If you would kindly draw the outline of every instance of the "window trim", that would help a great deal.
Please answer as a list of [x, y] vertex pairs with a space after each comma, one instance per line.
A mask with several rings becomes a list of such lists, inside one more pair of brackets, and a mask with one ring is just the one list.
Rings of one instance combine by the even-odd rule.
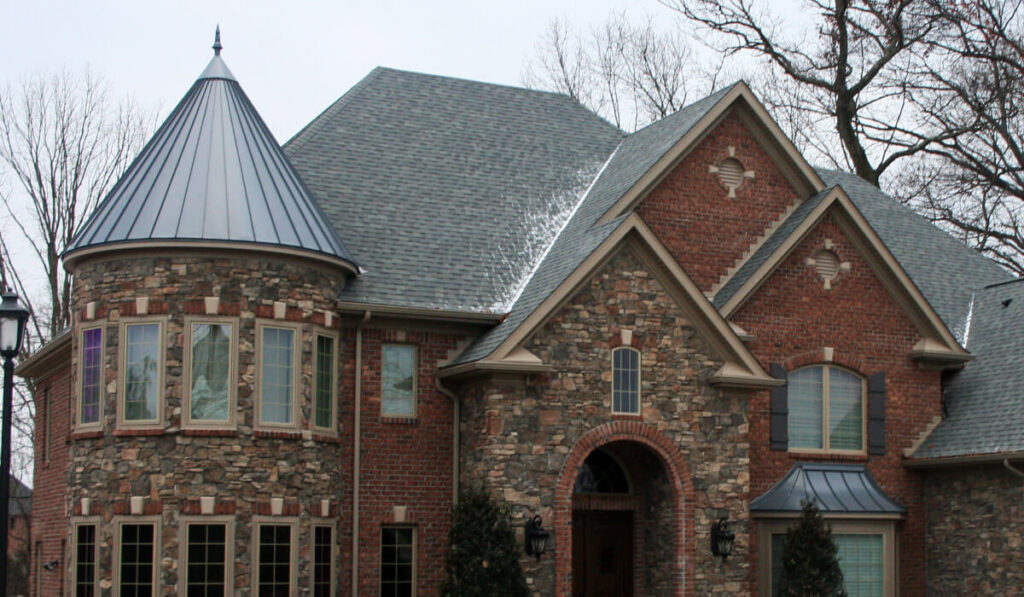
[[383, 594], [383, 580], [382, 573], [384, 561], [383, 560], [383, 546], [384, 548], [383, 533], [385, 529], [409, 529], [412, 533], [411, 545], [412, 553], [412, 560], [411, 565], [412, 569], [411, 580], [411, 597], [416, 597], [417, 593], [418, 577], [418, 530], [415, 525], [403, 524], [384, 524], [380, 526], [378, 564], [378, 591]]
[[[187, 316], [184, 318], [183, 355], [183, 369], [181, 390], [182, 394], [182, 410], [181, 419], [183, 428], [200, 429], [225, 429], [234, 430], [237, 426], [237, 395], [238, 381], [239, 327], [237, 318], [224, 317]], [[217, 324], [230, 326], [230, 346], [228, 396], [228, 417], [226, 421], [197, 420], [191, 419], [192, 347], [192, 328], [194, 324]]]
[[[816, 454], [838, 454], [843, 455], [866, 456], [868, 447], [867, 435], [868, 417], [868, 389], [867, 378], [854, 370], [831, 363], [815, 363], [792, 370], [787, 373], [787, 378], [800, 371], [816, 368], [822, 368], [822, 394], [821, 399], [822, 425], [822, 448], [803, 447], [793, 446], [792, 434], [788, 430], [792, 408], [788, 408], [787, 420], [788, 452], [793, 453]], [[830, 381], [830, 369], [839, 369], [855, 376], [861, 381], [861, 448], [857, 450], [841, 449], [833, 449], [829, 447], [830, 443], [830, 393], [829, 389]], [[791, 392], [787, 401], [792, 404]]]
[[179, 571], [178, 594], [182, 597], [186, 597], [187, 593], [188, 571], [187, 561], [188, 553], [188, 525], [202, 525], [221, 524], [225, 525], [225, 596], [234, 594], [235, 531], [235, 517], [228, 515], [221, 516], [199, 515], [179, 516], [178, 526], [179, 532], [178, 540], [179, 548]]
[[[256, 390], [255, 411], [253, 415], [253, 427], [257, 429], [272, 430], [296, 430], [300, 428], [300, 410], [299, 405], [301, 394], [301, 384], [302, 326], [297, 323], [274, 320], [261, 320], [256, 323]], [[293, 331], [292, 396], [292, 423], [263, 422], [262, 418], [263, 386], [263, 337], [265, 329], [284, 329]]]
[[113, 593], [114, 597], [119, 597], [121, 593], [120, 579], [122, 530], [124, 525], [141, 525], [150, 524], [154, 527], [153, 542], [153, 570], [152, 587], [153, 595], [158, 595], [160, 584], [161, 568], [160, 568], [162, 545], [161, 528], [162, 518], [159, 514], [150, 516], [114, 516], [112, 520], [113, 536], [113, 552], [111, 557], [112, 567]]
[[[311, 350], [312, 371], [311, 390], [310, 426], [316, 431], [332, 435], [338, 434], [338, 413], [339, 385], [340, 335], [336, 332], [325, 329], [318, 329], [314, 332]], [[334, 352], [332, 362], [332, 386], [330, 392], [331, 418], [329, 427], [322, 427], [316, 424], [317, 414], [317, 387], [319, 371], [318, 344], [320, 337], [326, 337], [333, 341]]]
[[93, 553], [94, 575], [93, 584], [93, 592], [94, 596], [100, 595], [99, 588], [100, 571], [99, 560], [99, 553], [101, 516], [90, 516], [84, 517], [80, 516], [78, 517], [71, 517], [70, 521], [71, 525], [71, 543], [72, 547], [70, 557], [70, 569], [71, 591], [73, 595], [77, 584], [78, 547], [77, 540], [77, 531], [80, 526], [95, 526]]
[[51, 447], [52, 429], [51, 425], [52, 417], [52, 402], [50, 390], [52, 386], [48, 385], [43, 390], [43, 442], [41, 458], [43, 463], [49, 463], [51, 459]]
[[[613, 415], [623, 415], [638, 416], [642, 414], [642, 354], [636, 349], [631, 346], [624, 345], [613, 348], [610, 352], [610, 366], [612, 374], [612, 379], [610, 391], [611, 399], [611, 411]], [[637, 400], [637, 408], [635, 412], [629, 411], [617, 410], [615, 404], [615, 356], [618, 351], [630, 351], [636, 354], [637, 360], [637, 382], [636, 386]]]
[[338, 526], [336, 521], [329, 521], [325, 520], [313, 520], [310, 526], [309, 549], [310, 556], [309, 591], [310, 596], [314, 594], [315, 574], [315, 555], [316, 539], [315, 530], [322, 527], [331, 529], [330, 564], [330, 595], [335, 595], [337, 588], [337, 584], [338, 576], [335, 564], [338, 558]]
[[[103, 420], [105, 397], [105, 385], [102, 375], [104, 370], [106, 330], [105, 321], [93, 324], [80, 326], [77, 333], [78, 347], [76, 351], [78, 359], [76, 370], [77, 378], [75, 383], [76, 405], [73, 429], [83, 431], [101, 429], [103, 425]], [[100, 332], [100, 370], [101, 378], [99, 382], [99, 415], [96, 422], [88, 423], [83, 423], [84, 364], [84, 336], [86, 332], [97, 328]]]
[[[383, 342], [380, 349], [381, 359], [379, 372], [380, 408], [380, 417], [387, 419], [414, 419], [419, 417], [419, 410], [418, 406], [419, 398], [419, 348], [418, 344], [407, 342]], [[383, 354], [386, 346], [405, 346], [413, 348], [413, 368], [412, 391], [412, 414], [389, 414], [384, 412], [384, 394], [383, 389], [384, 371], [384, 361]]]
[[259, 590], [260, 540], [259, 531], [262, 526], [288, 526], [290, 530], [290, 555], [289, 594], [296, 594], [298, 583], [298, 555], [299, 547], [297, 541], [299, 521], [297, 517], [289, 517], [258, 515], [253, 515], [251, 525], [251, 595], [259, 595]]
[[[167, 317], [134, 317], [122, 319], [119, 323], [118, 367], [117, 378], [118, 388], [117, 409], [117, 428], [146, 429], [163, 429], [165, 420], [164, 414], [165, 406], [165, 388], [167, 357], [167, 344], [165, 336], [167, 325]], [[125, 411], [127, 359], [126, 340], [128, 327], [132, 325], [145, 325], [155, 323], [158, 327], [158, 350], [159, 360], [157, 364], [157, 400], [156, 409], [157, 417], [153, 419], [128, 421], [125, 417]]]
[[[858, 534], [883, 535], [883, 597], [895, 597], [898, 578], [899, 547], [895, 530], [895, 521], [891, 519], [851, 518], [834, 518], [826, 516], [825, 521], [831, 528], [833, 534]], [[788, 528], [797, 522], [799, 517], [796, 513], [791, 517], [759, 521], [758, 538], [759, 551], [758, 562], [759, 594], [771, 596], [771, 564], [772, 560], [771, 537], [776, 534], [784, 534]]]

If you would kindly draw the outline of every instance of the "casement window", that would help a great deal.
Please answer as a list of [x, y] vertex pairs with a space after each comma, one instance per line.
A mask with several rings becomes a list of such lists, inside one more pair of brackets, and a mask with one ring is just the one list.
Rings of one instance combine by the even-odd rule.
[[770, 370], [772, 376], [786, 383], [771, 389], [770, 412], [771, 449], [807, 452], [829, 452], [880, 455], [885, 454], [886, 372], [875, 373], [865, 379], [854, 373], [833, 365], [818, 365], [787, 372], [782, 365], [771, 363]]
[[253, 594], [259, 597], [287, 597], [294, 594], [296, 590], [297, 551], [295, 541], [296, 521], [292, 519], [254, 517], [254, 549], [255, 559], [253, 573]]
[[297, 409], [299, 354], [298, 346], [300, 327], [283, 324], [258, 323], [258, 392], [259, 396], [258, 421], [259, 426], [293, 428], [297, 426]]
[[634, 349], [627, 347], [620, 347], [612, 350], [612, 371], [613, 375], [612, 396], [613, 414], [640, 414], [640, 353]]
[[317, 429], [330, 432], [335, 432], [337, 418], [334, 407], [337, 394], [337, 336], [317, 332], [315, 335], [314, 376], [315, 381], [313, 426]]
[[235, 424], [237, 376], [236, 371], [236, 361], [238, 349], [236, 326], [234, 320], [186, 318], [184, 362], [185, 368], [185, 404], [183, 410], [183, 422], [189, 426], [227, 427]]
[[382, 527], [381, 546], [380, 588], [381, 597], [413, 597], [415, 593], [415, 570], [416, 566], [415, 547], [415, 529], [411, 527], [396, 527]]
[[102, 374], [103, 340], [103, 327], [93, 327], [82, 330], [80, 342], [79, 375], [79, 405], [76, 424], [80, 427], [100, 424], [100, 420], [102, 405], [101, 401], [103, 384]]
[[83, 518], [81, 519], [72, 519], [72, 537], [73, 547], [71, 565], [73, 596], [78, 597], [92, 597], [99, 594], [97, 572], [98, 518]]
[[[865, 520], [857, 521], [827, 520], [838, 548], [837, 557], [843, 576], [843, 585], [849, 597], [889, 597], [895, 595], [896, 577], [896, 560], [893, 525], [891, 521], [875, 521]], [[762, 594], [778, 595], [779, 583], [783, 573], [783, 554], [787, 527], [785, 522], [764, 523], [764, 531], [762, 541], [762, 564], [767, 573], [762, 580]]]
[[114, 581], [115, 595], [119, 597], [148, 597], [156, 594], [159, 579], [158, 550], [161, 544], [159, 534], [159, 517], [132, 517], [115, 517], [114, 528], [115, 533], [114, 556]]
[[202, 516], [182, 518], [180, 569], [183, 575], [180, 594], [184, 597], [221, 597], [233, 594], [233, 578], [232, 569], [234, 560], [233, 551], [234, 529], [233, 519], [229, 517]]
[[415, 417], [417, 409], [416, 401], [417, 369], [417, 346], [401, 344], [383, 344], [382, 349], [381, 390], [381, 415], [387, 417]]
[[119, 423], [129, 426], [141, 426], [158, 427], [162, 425], [164, 352], [163, 333], [163, 320], [132, 320], [123, 323], [121, 329], [121, 394], [119, 402]]
[[315, 524], [311, 527], [313, 531], [312, 542], [312, 551], [313, 557], [311, 587], [313, 597], [331, 597], [334, 593], [334, 563], [335, 559], [334, 546], [335, 536], [334, 525], [322, 524]]

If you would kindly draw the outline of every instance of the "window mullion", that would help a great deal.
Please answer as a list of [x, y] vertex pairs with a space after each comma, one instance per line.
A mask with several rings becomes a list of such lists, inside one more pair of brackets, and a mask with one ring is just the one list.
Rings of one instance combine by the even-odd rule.
[[829, 391], [830, 385], [830, 367], [826, 366], [823, 369], [822, 385], [823, 383], [822, 392], [823, 402], [822, 406], [823, 412], [822, 418], [823, 430], [823, 449], [827, 451], [831, 449], [829, 428], [830, 430], [830, 395]]

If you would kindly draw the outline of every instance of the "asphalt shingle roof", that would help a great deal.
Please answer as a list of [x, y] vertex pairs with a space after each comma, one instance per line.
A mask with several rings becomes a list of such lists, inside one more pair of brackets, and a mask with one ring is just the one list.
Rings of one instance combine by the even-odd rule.
[[1024, 279], [977, 290], [974, 295], [967, 347], [977, 357], [951, 380], [945, 391], [946, 417], [914, 454], [914, 458], [936, 458], [1024, 451], [1024, 336]]

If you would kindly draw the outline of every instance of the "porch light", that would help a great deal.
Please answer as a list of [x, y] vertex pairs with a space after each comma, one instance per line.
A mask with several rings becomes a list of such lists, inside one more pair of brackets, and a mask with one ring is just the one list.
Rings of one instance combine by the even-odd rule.
[[0, 424], [0, 553], [5, 555], [0, 561], [0, 593], [6, 594], [8, 563], [6, 555], [8, 553], [10, 480], [12, 399], [13, 393], [14, 359], [19, 351], [23, 340], [25, 327], [30, 314], [28, 310], [19, 303], [17, 293], [3, 293], [0, 303], [0, 356], [3, 360], [3, 383], [2, 424]]
[[17, 355], [22, 343], [27, 320], [30, 312], [19, 303], [18, 295], [13, 293], [4, 293], [0, 305], [0, 357], [6, 360], [12, 359]]
[[538, 561], [547, 549], [547, 545], [550, 533], [542, 527], [542, 519], [540, 515], [536, 515], [525, 524], [525, 550], [528, 555], [535, 555]]
[[734, 534], [728, 529], [729, 522], [727, 518], [723, 517], [712, 525], [711, 530], [711, 550], [713, 555], [721, 557], [724, 561], [731, 554], [734, 544], [735, 538]]

